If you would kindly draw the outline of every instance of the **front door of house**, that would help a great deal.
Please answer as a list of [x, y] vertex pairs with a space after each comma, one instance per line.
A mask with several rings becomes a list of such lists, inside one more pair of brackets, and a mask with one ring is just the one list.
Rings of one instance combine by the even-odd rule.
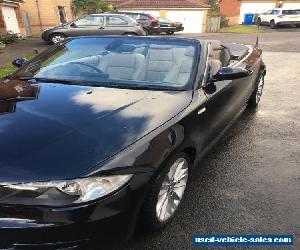
[[3, 6], [2, 7], [2, 13], [4, 21], [6, 25], [6, 30], [8, 31], [12, 31], [14, 33], [20, 33], [20, 31], [17, 18], [16, 15], [15, 9], [13, 7]]

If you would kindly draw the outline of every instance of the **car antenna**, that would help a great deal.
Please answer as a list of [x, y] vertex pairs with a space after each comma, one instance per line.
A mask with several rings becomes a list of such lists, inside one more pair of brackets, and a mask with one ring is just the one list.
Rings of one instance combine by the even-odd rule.
[[259, 44], [259, 33], [258, 35], [260, 28], [260, 24], [261, 23], [257, 22], [257, 31], [256, 36], [257, 34], [256, 39], [255, 48], [257, 48]]

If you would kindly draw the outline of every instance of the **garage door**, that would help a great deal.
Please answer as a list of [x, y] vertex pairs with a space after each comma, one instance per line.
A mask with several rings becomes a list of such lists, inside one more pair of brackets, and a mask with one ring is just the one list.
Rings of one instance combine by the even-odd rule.
[[275, 3], [273, 2], [259, 3], [247, 2], [243, 2], [242, 4], [241, 2], [240, 15], [239, 22], [240, 24], [244, 22], [244, 15], [247, 13], [262, 13], [272, 9], [273, 8], [275, 8]]
[[12, 7], [3, 6], [2, 9], [2, 13], [4, 21], [6, 26], [6, 30], [8, 31], [12, 31], [14, 33], [20, 33], [19, 27], [15, 11], [16, 10]]
[[203, 15], [203, 11], [167, 11], [166, 13], [166, 17], [172, 21], [177, 21], [183, 23], [184, 27], [184, 33], [202, 33]]

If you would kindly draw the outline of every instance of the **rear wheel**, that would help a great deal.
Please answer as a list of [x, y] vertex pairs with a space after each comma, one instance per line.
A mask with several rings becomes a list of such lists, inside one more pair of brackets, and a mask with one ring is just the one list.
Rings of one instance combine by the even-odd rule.
[[137, 34], [133, 32], [127, 32], [129, 33], [125, 33], [122, 35], [129, 36], [137, 36]]
[[277, 27], [274, 20], [271, 20], [270, 23], [270, 28], [272, 29], [276, 29]]
[[176, 32], [172, 31], [167, 31], [166, 33], [169, 35], [172, 35]]
[[52, 34], [49, 39], [52, 44], [54, 44], [64, 41], [66, 38], [66, 36], [62, 34], [58, 34], [58, 33], [56, 34]]
[[184, 153], [180, 153], [171, 159], [168, 163], [165, 168], [162, 172], [156, 179], [153, 183], [151, 190], [146, 199], [142, 209], [141, 216], [141, 222], [145, 230], [149, 231], [153, 231], [161, 229], [165, 227], [173, 218], [183, 198], [187, 184], [188, 180], [189, 169], [190, 165], [188, 156]]
[[257, 107], [261, 99], [261, 98], [263, 91], [265, 75], [262, 75], [258, 81], [257, 85], [250, 98], [248, 102], [248, 107], [253, 108]]

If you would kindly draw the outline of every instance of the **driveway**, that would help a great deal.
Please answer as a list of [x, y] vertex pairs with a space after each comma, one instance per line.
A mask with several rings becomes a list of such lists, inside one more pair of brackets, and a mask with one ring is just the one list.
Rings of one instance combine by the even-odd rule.
[[[294, 234], [297, 239], [295, 249], [300, 249], [300, 213], [299, 204], [300, 182], [300, 89], [299, 85], [300, 73], [300, 32], [273, 32], [259, 34], [260, 45], [264, 50], [264, 59], [268, 69], [265, 88], [261, 103], [257, 111], [246, 111], [222, 140], [211, 151], [195, 170], [191, 178], [184, 202], [176, 217], [168, 228], [159, 233], [146, 235], [138, 232], [130, 241], [123, 243], [96, 244], [90, 248], [94, 250], [107, 249], [130, 249], [134, 250], [147, 249], [191, 249], [192, 234]], [[206, 39], [219, 39], [224, 42], [239, 42], [254, 45], [256, 38], [255, 34], [210, 34], [196, 35], [176, 35]], [[32, 39], [28, 49], [41, 45], [40, 41]], [[255, 248], [246, 247], [242, 249], [275, 249], [261, 247]], [[221, 247], [208, 249], [241, 249]]]
[[9, 45], [8, 44], [4, 50], [0, 50], [0, 66], [2, 66], [5, 64], [9, 63], [15, 59], [18, 58], [23, 57], [34, 52], [34, 49], [38, 49], [39, 53], [40, 52], [44, 50], [50, 46], [48, 45], [40, 39], [38, 38], [28, 38], [25, 40], [21, 40], [13, 44]]

